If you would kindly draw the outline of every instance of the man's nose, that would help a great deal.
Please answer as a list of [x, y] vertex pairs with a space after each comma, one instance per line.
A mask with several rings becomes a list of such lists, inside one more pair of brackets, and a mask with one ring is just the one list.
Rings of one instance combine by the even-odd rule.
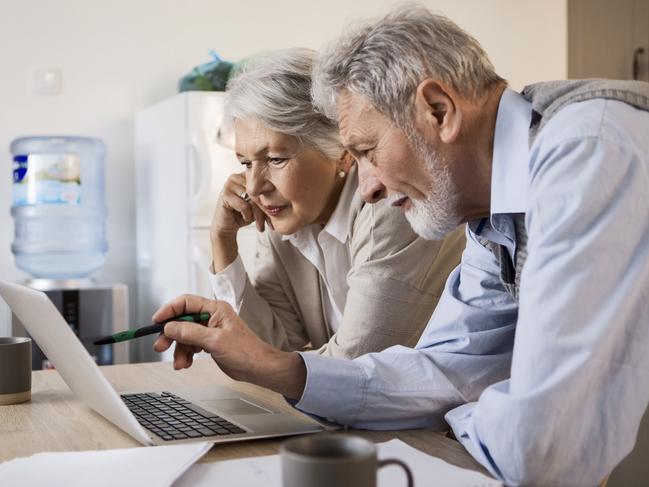
[[368, 162], [358, 161], [359, 189], [364, 200], [369, 203], [375, 203], [382, 199], [386, 196], [386, 189], [380, 180], [376, 175], [374, 166]]

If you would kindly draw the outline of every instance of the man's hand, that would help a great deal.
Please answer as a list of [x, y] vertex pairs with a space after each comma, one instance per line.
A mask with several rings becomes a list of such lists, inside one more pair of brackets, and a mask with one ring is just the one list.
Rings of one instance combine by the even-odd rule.
[[191, 295], [183, 295], [166, 304], [153, 315], [153, 322], [160, 322], [179, 315], [205, 312], [210, 313], [211, 317], [207, 325], [184, 322], [170, 322], [165, 326], [164, 333], [155, 342], [154, 349], [159, 352], [166, 351], [175, 340], [174, 363], [175, 370], [191, 367], [194, 353], [205, 350], [226, 374], [236, 380], [247, 381], [273, 390], [293, 399], [300, 399], [306, 380], [306, 368], [299, 354], [292, 352], [283, 352], [268, 344], [255, 335], [245, 323], [226, 302], [213, 300]]

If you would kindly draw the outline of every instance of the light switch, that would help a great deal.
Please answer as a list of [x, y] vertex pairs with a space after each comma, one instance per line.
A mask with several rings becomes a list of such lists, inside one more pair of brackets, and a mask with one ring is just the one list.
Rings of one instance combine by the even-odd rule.
[[62, 92], [62, 72], [60, 68], [36, 68], [33, 73], [33, 93], [41, 95], [60, 95]]

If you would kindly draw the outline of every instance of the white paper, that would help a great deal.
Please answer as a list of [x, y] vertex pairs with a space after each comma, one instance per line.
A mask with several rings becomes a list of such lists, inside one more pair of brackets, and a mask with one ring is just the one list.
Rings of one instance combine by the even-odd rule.
[[[173, 487], [281, 487], [281, 460], [279, 455], [265, 456], [194, 465], [175, 483]], [[378, 459], [395, 458], [405, 462], [410, 468], [413, 474], [415, 487], [435, 485], [447, 487], [502, 487], [501, 483], [478, 472], [457, 467], [437, 458], [424, 453], [397, 439], [378, 444]], [[399, 466], [388, 466], [379, 470], [378, 479], [378, 487], [397, 487], [406, 485], [406, 476]]]
[[213, 443], [209, 442], [194, 443], [122, 449], [74, 452], [48, 452], [15, 459], [0, 464], [0, 486], [14, 486], [83, 487], [91, 485], [101, 487], [141, 487], [145, 486], [158, 487], [169, 487], [184, 472], [209, 450]]
[[279, 455], [272, 455], [208, 463], [195, 464], [174, 483], [174, 487], [277, 487], [281, 486], [281, 464]]
[[[410, 468], [413, 474], [415, 487], [430, 486], [434, 485], [448, 487], [502, 487], [501, 483], [481, 473], [452, 465], [436, 457], [427, 454], [406, 444], [399, 440], [392, 440], [378, 445], [379, 459], [395, 458], [404, 461]], [[396, 466], [387, 466], [379, 470], [378, 487], [397, 487], [406, 485], [406, 477], [401, 468]]]

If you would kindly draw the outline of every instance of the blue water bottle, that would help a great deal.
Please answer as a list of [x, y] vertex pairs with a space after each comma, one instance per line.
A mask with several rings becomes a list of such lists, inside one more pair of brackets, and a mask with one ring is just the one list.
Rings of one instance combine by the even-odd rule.
[[10, 145], [13, 158], [13, 199], [11, 211], [14, 221], [15, 237], [11, 247], [17, 267], [36, 278], [59, 279], [69, 279], [86, 277], [105, 262], [107, 247], [105, 232], [106, 211], [104, 193], [104, 163], [106, 148], [102, 141], [94, 138], [59, 136], [36, 136], [15, 139]]

